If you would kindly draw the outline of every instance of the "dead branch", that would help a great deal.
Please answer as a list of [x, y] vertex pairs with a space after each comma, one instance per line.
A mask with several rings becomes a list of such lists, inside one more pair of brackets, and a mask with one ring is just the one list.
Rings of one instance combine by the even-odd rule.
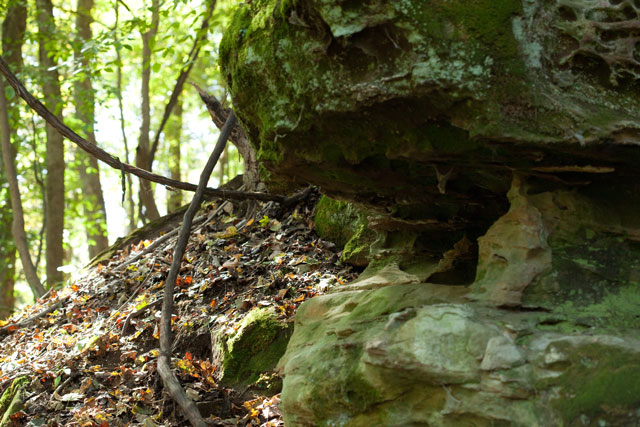
[[9, 324], [4, 326], [0, 328], [0, 337], [1, 337], [9, 333], [9, 332], [29, 325], [38, 319], [43, 317], [61, 307], [63, 301], [58, 301], [52, 305], [45, 309], [44, 309], [32, 316], [19, 322]]
[[[91, 144], [68, 127], [48, 110], [40, 101], [33, 97], [11, 71], [4, 59], [0, 55], [0, 71], [21, 98], [41, 117], [61, 134], [88, 153], [111, 167], [153, 182], [174, 188], [193, 192], [197, 190], [196, 185], [164, 177], [122, 162], [117, 158], [95, 145]], [[291, 198], [280, 195], [272, 195], [267, 193], [223, 190], [208, 187], [203, 190], [206, 195], [227, 199], [240, 200], [250, 200], [273, 201], [287, 205], [294, 203], [301, 199], [302, 193], [295, 194]]]
[[[230, 136], [231, 142], [235, 145], [244, 161], [244, 175], [243, 179], [248, 190], [255, 190], [258, 186], [260, 179], [258, 164], [255, 152], [253, 148], [250, 144], [247, 136], [239, 123], [234, 128]], [[226, 108], [212, 95], [207, 92], [191, 81], [192, 86], [196, 89], [201, 99], [204, 103], [215, 125], [221, 129], [230, 114], [231, 109]]]
[[[125, 262], [122, 263], [115, 268], [114, 271], [123, 271], [130, 265], [136, 262], [141, 259], [146, 255], [155, 251], [158, 247], [177, 235], [180, 229], [176, 227], [175, 229], [167, 233], [153, 241], [150, 245], [145, 248], [141, 252]], [[194, 220], [194, 224], [197, 224], [207, 219], [207, 215], [202, 215]]]
[[161, 321], [159, 330], [160, 352], [158, 360], [158, 371], [168, 392], [184, 411], [191, 424], [198, 427], [207, 426], [193, 401], [187, 396], [171, 368], [171, 319], [173, 308], [173, 295], [177, 277], [181, 264], [182, 259], [189, 237], [193, 219], [200, 206], [208, 180], [225, 146], [236, 121], [232, 111], [220, 134], [218, 141], [201, 174], [197, 190], [194, 195], [189, 207], [185, 213], [182, 225], [174, 251], [171, 267], [164, 285], [164, 292]]

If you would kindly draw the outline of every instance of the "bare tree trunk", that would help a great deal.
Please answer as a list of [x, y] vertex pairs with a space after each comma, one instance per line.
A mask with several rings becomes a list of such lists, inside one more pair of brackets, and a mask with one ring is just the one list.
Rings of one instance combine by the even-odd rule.
[[[261, 182], [258, 163], [255, 152], [250, 144], [246, 135], [241, 126], [237, 125], [232, 134], [230, 139], [237, 149], [244, 161], [244, 169], [243, 182], [247, 191], [254, 191], [264, 185]], [[225, 109], [219, 101], [212, 95], [208, 93], [193, 83], [193, 85], [207, 108], [214, 123], [218, 128], [222, 127], [231, 110]]]
[[[142, 121], [138, 145], [136, 152], [136, 166], [142, 169], [150, 170], [150, 107], [149, 92], [151, 68], [151, 41], [155, 39], [159, 22], [159, 0], [152, 0], [152, 21], [150, 29], [142, 35], [143, 48], [142, 49], [142, 76], [141, 80], [142, 92], [142, 104], [141, 109]], [[152, 187], [149, 181], [144, 180], [140, 180], [140, 206], [143, 210], [142, 217], [149, 221], [157, 219], [160, 216], [155, 201]]]
[[[181, 158], [180, 142], [181, 138], [183, 105], [181, 98], [178, 98], [171, 118], [167, 126], [165, 135], [168, 140], [168, 160], [170, 177], [177, 180], [181, 179], [180, 162]], [[178, 190], [168, 192], [167, 205], [167, 211], [170, 212], [174, 211], [182, 205], [182, 193]]]
[[[89, 203], [84, 203], [85, 228], [89, 247], [89, 256], [92, 258], [108, 246], [108, 239], [106, 229], [106, 209], [100, 179], [98, 162], [96, 158], [87, 154], [81, 150], [76, 150], [76, 157], [80, 164], [78, 170], [83, 188], [83, 195]], [[95, 117], [95, 95], [89, 72], [89, 60], [81, 54], [84, 42], [92, 39], [91, 25], [93, 21], [92, 12], [94, 0], [78, 0], [76, 20], [77, 37], [74, 49], [74, 57], [86, 71], [85, 78], [74, 82], [74, 100], [77, 117], [83, 125], [83, 129], [87, 139], [91, 144], [96, 144], [94, 127]]]
[[[117, 69], [116, 94], [118, 99], [119, 113], [119, 118], [124, 147], [126, 164], [130, 163], [130, 154], [126, 129], [126, 124], [124, 116], [124, 111], [122, 93], [122, 60], [120, 50], [116, 48]], [[133, 198], [133, 180], [131, 174], [126, 174], [126, 180], [127, 184], [126, 191], [126, 209], [128, 221], [127, 230], [127, 234], [137, 228], [137, 221], [135, 215], [135, 202]], [[119, 2], [116, 0], [114, 9], [115, 13], [115, 18], [114, 31], [116, 39], [119, 21]]]
[[[40, 191], [42, 203], [42, 211], [46, 210], [46, 191], [40, 159], [36, 156], [33, 163], [33, 169], [35, 182], [36, 182]], [[36, 272], [39, 268], [43, 247], [46, 225], [43, 219], [38, 235], [37, 249], [36, 251], [35, 263]], [[34, 114], [31, 114], [31, 132], [32, 130], [31, 146], [34, 153], [37, 153], [37, 148], [38, 144], [37, 137], [37, 131], [34, 118]]]
[[[13, 217], [11, 229], [14, 241], [19, 253], [26, 279], [35, 297], [43, 295], [45, 291], [39, 279], [30, 255], [24, 225], [23, 211], [15, 164], [16, 152], [11, 144], [11, 136], [13, 132], [10, 125], [8, 110], [8, 103], [5, 96], [4, 80], [0, 80], [0, 118], [2, 154], [4, 168], [9, 187]], [[13, 1], [9, 6], [2, 27], [2, 51], [7, 61], [17, 70], [22, 69], [22, 55], [21, 51], [26, 28], [27, 11], [25, 5], [19, 1]], [[9, 293], [8, 289], [2, 288], [5, 295]], [[12, 288], [9, 295], [13, 296]], [[15, 251], [12, 257], [15, 261]]]
[[219, 161], [218, 178], [219, 184], [218, 182], [218, 187], [219, 187], [224, 184], [225, 170], [226, 168], [227, 170], [228, 156], [228, 145], [227, 145], [224, 150]]
[[[63, 245], [64, 211], [65, 204], [64, 197], [64, 173], [65, 169], [64, 156], [64, 142], [62, 136], [51, 126], [47, 124], [46, 129], [47, 140], [46, 147], [46, 188], [47, 208], [45, 212], [46, 230], [46, 264], [47, 282], [50, 286], [63, 280], [63, 275], [58, 269], [63, 263], [64, 254]], [[52, 58], [47, 44], [55, 39], [55, 27], [53, 15], [53, 8], [51, 0], [37, 0], [37, 21], [39, 32], [39, 60], [42, 72], [42, 86], [44, 98], [44, 103], [57, 117], [61, 119], [62, 101], [58, 73], [55, 67], [56, 63]]]
[[[6, 318], [11, 312], [15, 303], [14, 292], [16, 270], [15, 266], [16, 260], [16, 248], [12, 232], [13, 214], [11, 207], [11, 195], [4, 166], [0, 173], [0, 195], [1, 199], [0, 216], [0, 318]], [[26, 25], [26, 8], [13, 2], [9, 6], [6, 18], [2, 25], [2, 43], [3, 53], [9, 61], [19, 68], [21, 61], [20, 50]], [[14, 163], [14, 158], [9, 160]]]
[[4, 88], [5, 87], [4, 80], [0, 80], [0, 118], [2, 154], [5, 171], [10, 188], [11, 202], [13, 214], [12, 231], [16, 246], [18, 250], [27, 281], [35, 297], [42, 296], [45, 291], [37, 275], [37, 273], [30, 256], [24, 225], [24, 220], [23, 211], [17, 177], [17, 173], [15, 165], [15, 151], [12, 146], [10, 141], [11, 135], [6, 98]]
[[12, 233], [13, 213], [11, 206], [11, 197], [4, 166], [0, 171], [0, 319], [5, 319], [10, 315], [15, 304], [15, 299], [13, 294], [15, 285], [16, 271], [15, 265], [16, 261], [16, 251], [15, 240]]
[[[45, 291], [38, 277], [30, 255], [24, 225], [23, 211], [15, 164], [16, 152], [11, 144], [12, 129], [10, 125], [7, 102], [4, 89], [5, 85], [3, 79], [0, 83], [0, 118], [2, 153], [5, 174], [8, 182], [13, 216], [11, 229], [14, 241], [19, 253], [27, 281], [35, 297], [43, 295]], [[22, 56], [21, 51], [26, 27], [27, 9], [20, 1], [15, 1], [9, 6], [5, 20], [2, 26], [2, 46], [3, 54], [9, 63], [17, 70], [22, 69]], [[13, 277], [9, 278], [7, 272], [3, 278], [3, 285], [10, 285], [11, 289], [3, 286], [1, 301], [3, 306], [13, 306]], [[8, 261], [15, 260], [15, 248], [13, 254], [8, 255]]]
[[[15, 269], [16, 257], [16, 248], [11, 237], [11, 226], [5, 229], [4, 226], [8, 221], [12, 221], [11, 209], [7, 209], [7, 218], [0, 218], [0, 225], [4, 227], [0, 232], [0, 241], [4, 242], [0, 250], [0, 286], [0, 319], [7, 319], [11, 314], [15, 306], [15, 297], [14, 293], [16, 268]], [[7, 191], [7, 196], [6, 205], [10, 205], [10, 197]], [[0, 212], [0, 217], [5, 217], [4, 213]]]

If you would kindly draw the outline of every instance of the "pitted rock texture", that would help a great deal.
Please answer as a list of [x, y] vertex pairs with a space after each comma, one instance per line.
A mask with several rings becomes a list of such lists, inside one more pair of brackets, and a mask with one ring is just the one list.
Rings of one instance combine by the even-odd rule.
[[563, 43], [557, 45], [553, 51], [557, 56], [557, 64], [561, 66], [565, 64], [574, 64], [580, 61], [593, 61], [592, 68], [597, 70], [598, 66], [608, 66], [610, 74], [610, 82], [616, 86], [622, 81], [631, 79], [636, 81], [640, 79], [640, 2], [636, 0], [556, 0], [554, 8], [549, 9], [554, 13], [550, 20], [551, 26], [560, 32]]

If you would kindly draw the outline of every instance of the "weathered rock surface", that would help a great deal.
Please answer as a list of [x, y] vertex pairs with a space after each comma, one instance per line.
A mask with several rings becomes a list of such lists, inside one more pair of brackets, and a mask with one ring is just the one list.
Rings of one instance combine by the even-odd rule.
[[465, 287], [417, 283], [417, 278], [395, 281], [400, 276], [406, 276], [393, 265], [385, 268], [380, 275], [369, 278], [369, 283], [376, 282], [377, 287], [351, 285], [344, 290], [310, 300], [301, 307], [297, 315], [294, 334], [279, 367], [285, 378], [281, 406], [287, 425], [403, 426], [408, 425], [458, 426], [463, 425], [510, 425], [533, 426], [564, 425], [637, 425], [640, 421], [640, 341], [637, 336], [614, 336], [604, 333], [570, 334], [553, 331], [554, 322], [546, 312], [514, 312], [464, 301]]
[[213, 350], [220, 367], [219, 378], [224, 384], [243, 385], [253, 384], [257, 382], [262, 374], [272, 371], [283, 354], [291, 334], [291, 328], [286, 323], [279, 320], [273, 310], [263, 309], [255, 309], [247, 316], [236, 330], [222, 330], [215, 338], [215, 345]]
[[370, 1], [363, 4], [340, 0], [293, 1], [255, 0], [241, 5], [223, 40], [219, 56], [237, 112], [273, 181], [283, 184], [310, 182], [321, 186], [327, 194], [368, 204], [401, 220], [409, 220], [425, 228], [468, 229], [474, 225], [491, 223], [504, 212], [514, 168], [549, 185], [607, 179], [612, 172], [636, 175], [640, 132], [640, 56], [637, 2], [553, 1]]
[[440, 1], [254, 0], [241, 4], [221, 44], [220, 61], [238, 114], [273, 186], [290, 186], [308, 182], [318, 185], [328, 195], [354, 204], [327, 201], [316, 217], [319, 231], [344, 246], [343, 261], [368, 266], [361, 279], [338, 292], [305, 302], [297, 314], [294, 334], [279, 365], [284, 378], [282, 407], [289, 425], [640, 425], [640, 157], [640, 4], [634, 0], [556, 0]]

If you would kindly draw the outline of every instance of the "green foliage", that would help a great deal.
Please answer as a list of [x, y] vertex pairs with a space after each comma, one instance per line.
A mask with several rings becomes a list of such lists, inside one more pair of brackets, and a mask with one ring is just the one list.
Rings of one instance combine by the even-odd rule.
[[[92, 124], [81, 116], [90, 113], [91, 103], [79, 106], [80, 115], [75, 114], [76, 107], [73, 95], [78, 89], [77, 84], [88, 78], [92, 80], [93, 90], [85, 93], [87, 99], [95, 96], [97, 144], [124, 161], [133, 162], [140, 125], [140, 79], [141, 35], [151, 25], [151, 11], [141, 2], [118, 4], [118, 20], [116, 25], [113, 1], [95, 0], [93, 11], [92, 38], [84, 41], [77, 36], [77, 14], [75, 2], [54, 3], [56, 33], [45, 42], [60, 76], [63, 108], [59, 111], [65, 123], [82, 136], [87, 136]], [[151, 140], [155, 134], [179, 73], [187, 63], [189, 52], [195, 39], [206, 36], [189, 79], [224, 101], [225, 96], [216, 63], [217, 47], [222, 29], [228, 23], [230, 12], [239, 4], [237, 0], [219, 0], [207, 29], [200, 28], [207, 13], [206, 3], [194, 0], [177, 0], [161, 3], [159, 32], [152, 43], [151, 76]], [[18, 99], [11, 88], [7, 88], [11, 122], [16, 132], [13, 139], [17, 152], [16, 162], [25, 210], [25, 225], [33, 258], [37, 257], [40, 245], [40, 231], [43, 221], [42, 189], [39, 180], [47, 176], [41, 165], [45, 164], [45, 123]], [[89, 174], [95, 170], [81, 163], [74, 146], [67, 141], [65, 149], [66, 177], [65, 235], [66, 263], [81, 264], [87, 261], [86, 233], [106, 227], [95, 216], [87, 214], [97, 202], [83, 193], [79, 169], [84, 168]], [[215, 139], [217, 131], [196, 92], [187, 84], [181, 94], [184, 112], [183, 129], [180, 137], [182, 180], [197, 181], [197, 174], [184, 172], [199, 171]], [[39, 60], [36, 0], [27, 0], [28, 16], [25, 44], [22, 51], [25, 67], [18, 75], [35, 97], [42, 98], [41, 85], [45, 78]], [[105, 194], [111, 241], [127, 231], [119, 218], [121, 214], [120, 172], [101, 167], [100, 172]], [[166, 147], [169, 143], [163, 134], [154, 163], [154, 171], [165, 176], [173, 157]], [[4, 234], [0, 235], [0, 244], [8, 250], [11, 246], [9, 209], [5, 209], [4, 184], [0, 184], [0, 204]], [[122, 72], [122, 87], [125, 134], [128, 140], [128, 155], [126, 159], [119, 119], [116, 78], [119, 68]], [[242, 171], [242, 162], [233, 146], [229, 151], [222, 180], [229, 179]], [[132, 192], [136, 198], [137, 189], [135, 181]]]

